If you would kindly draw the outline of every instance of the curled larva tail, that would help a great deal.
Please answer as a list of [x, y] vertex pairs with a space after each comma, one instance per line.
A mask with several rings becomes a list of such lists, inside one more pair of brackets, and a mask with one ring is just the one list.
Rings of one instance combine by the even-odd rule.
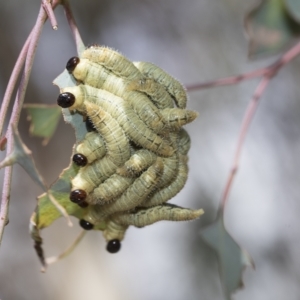
[[179, 140], [178, 149], [180, 153], [180, 154], [184, 155], [188, 155], [187, 154], [191, 146], [191, 140], [189, 135], [186, 130], [182, 128], [179, 132]]
[[135, 67], [133, 63], [120, 53], [110, 48], [106, 47], [93, 46], [88, 48], [83, 52], [81, 57], [89, 60], [93, 62], [101, 65], [113, 73], [117, 76], [130, 80], [139, 79], [143, 77], [140, 71]]
[[161, 114], [165, 120], [166, 126], [169, 130], [175, 131], [179, 130], [182, 126], [187, 124], [195, 120], [198, 115], [198, 112], [184, 109], [176, 108], [169, 108], [161, 110]]
[[162, 204], [164, 205], [159, 205], [151, 208], [143, 209], [142, 208], [133, 213], [121, 214], [116, 215], [114, 219], [117, 222], [125, 226], [134, 225], [132, 226], [143, 227], [149, 225], [162, 220], [173, 221], [185, 221], [197, 219], [199, 217], [204, 213], [203, 209], [194, 210], [180, 207], [175, 205], [169, 204]]
[[101, 107], [113, 117], [121, 126], [125, 132], [134, 143], [154, 152], [162, 156], [166, 156], [167, 157], [173, 154], [174, 150], [173, 149], [166, 140], [154, 133], [154, 131], [147, 127], [143, 121], [139, 119], [131, 107], [130, 104], [121, 98], [104, 90], [99, 90], [89, 86], [82, 86], [81, 90], [84, 90], [85, 95], [84, 98], [90, 102], [94, 103]]
[[89, 117], [97, 130], [103, 138], [105, 142], [106, 147], [107, 155], [117, 166], [121, 166], [129, 159], [130, 155], [130, 151], [129, 142], [124, 132], [118, 123], [110, 114], [106, 112], [99, 106], [93, 103], [87, 101], [85, 104], [86, 108], [86, 112]]
[[163, 164], [161, 158], [157, 158], [156, 162], [150, 167], [139, 177], [135, 180], [131, 186], [117, 199], [113, 202], [109, 204], [99, 206], [95, 206], [94, 214], [101, 216], [109, 216], [115, 213], [121, 212], [133, 209], [143, 202], [146, 198], [155, 188], [158, 183], [163, 171]]
[[[186, 162], [186, 158], [181, 156], [179, 162], [177, 176], [176, 175], [173, 177], [173, 181], [170, 184], [163, 188], [155, 192], [153, 196], [152, 195], [150, 199], [146, 199], [141, 205], [141, 206], [146, 207], [150, 207], [154, 206], [159, 205], [166, 202], [172, 198], [181, 191], [185, 184], [187, 180], [188, 174], [188, 167]], [[173, 173], [174, 175], [174, 170]]]
[[105, 144], [103, 139], [98, 133], [94, 132], [90, 132], [85, 135], [85, 136], [84, 140], [76, 147], [76, 152], [81, 154], [85, 156], [87, 159], [87, 163], [91, 163], [97, 159], [101, 159], [106, 153], [106, 151]]
[[155, 162], [157, 158], [156, 154], [146, 149], [140, 149], [142, 150], [137, 150], [123, 166], [117, 169], [117, 174], [124, 176], [134, 177], [141, 173], [144, 170], [149, 167]]
[[128, 187], [133, 183], [134, 179], [135, 178], [125, 177], [121, 176], [117, 174], [113, 174], [113, 175], [106, 180], [106, 181], [99, 185], [99, 187], [95, 188], [93, 192], [91, 193], [89, 197], [94, 199], [93, 200], [92, 202], [99, 204], [107, 203], [113, 201], [123, 194]]
[[170, 95], [164, 87], [152, 79], [144, 79], [146, 80], [138, 81], [131, 82], [128, 88], [130, 89], [139, 91], [145, 93], [151, 100], [159, 109], [169, 108], [173, 108], [174, 106], [172, 97]]
[[180, 83], [180, 82], [175, 79], [160, 68], [150, 63], [146, 62], [134, 62], [134, 64], [140, 71], [146, 77], [154, 79], [155, 81], [164, 86], [172, 97], [176, 104], [179, 108], [186, 108], [187, 98], [186, 92], [184, 88]]

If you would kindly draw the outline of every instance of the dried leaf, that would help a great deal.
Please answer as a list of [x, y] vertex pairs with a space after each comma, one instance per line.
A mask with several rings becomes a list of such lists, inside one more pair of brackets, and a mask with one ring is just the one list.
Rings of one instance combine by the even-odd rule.
[[261, 3], [249, 12], [245, 20], [245, 28], [250, 40], [249, 47], [249, 57], [255, 57], [261, 55], [269, 55], [277, 53], [286, 47], [292, 42], [294, 38], [299, 37], [300, 25], [294, 22], [289, 15], [286, 10], [285, 4], [284, 0], [267, 0], [259, 2]]
[[215, 251], [218, 258], [220, 276], [224, 292], [227, 300], [231, 299], [230, 295], [239, 288], [243, 287], [242, 278], [242, 272], [246, 266], [254, 266], [252, 260], [248, 254], [243, 250], [240, 247], [229, 234], [224, 226], [223, 216], [221, 215], [213, 224], [206, 228], [200, 233], [205, 242]]
[[61, 114], [61, 108], [56, 105], [34, 104], [25, 104], [24, 107], [27, 111], [28, 115], [28, 120], [31, 121], [30, 132], [33, 136], [41, 137], [44, 138], [43, 145], [47, 144], [54, 133], [57, 127]]

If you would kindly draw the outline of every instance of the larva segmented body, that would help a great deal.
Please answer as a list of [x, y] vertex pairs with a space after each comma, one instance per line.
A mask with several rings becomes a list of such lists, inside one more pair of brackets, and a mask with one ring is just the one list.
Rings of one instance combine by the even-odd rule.
[[108, 220], [106, 229], [103, 231], [103, 235], [106, 241], [117, 240], [122, 241], [124, 238], [125, 233], [128, 227], [128, 225], [124, 225], [117, 223], [116, 222], [112, 220]]
[[130, 80], [140, 80], [143, 76], [139, 70], [133, 65], [133, 63], [120, 53], [110, 48], [106, 47], [93, 46], [86, 49], [82, 54], [82, 58], [86, 58], [93, 62], [94, 62], [103, 66], [119, 77]]
[[161, 110], [161, 114], [163, 117], [166, 123], [167, 128], [172, 131], [176, 131], [180, 129], [182, 126], [187, 124], [195, 120], [198, 115], [198, 112], [184, 109], [176, 108], [168, 108]]
[[170, 204], [164, 204], [153, 207], [145, 209], [138, 209], [137, 212], [119, 214], [114, 217], [115, 222], [122, 224], [126, 226], [132, 225], [138, 227], [143, 227], [154, 223], [162, 220], [175, 221], [183, 221], [192, 220], [196, 219], [204, 213], [203, 209], [195, 210], [189, 209]]
[[[118, 166], [108, 157], [106, 156], [100, 160], [96, 160], [91, 164], [84, 167], [80, 169], [78, 173], [72, 180], [72, 191], [77, 189], [84, 190], [87, 194], [94, 190], [99, 184], [103, 182], [108, 178], [115, 173]], [[92, 202], [91, 202], [91, 204], [97, 204]]]
[[[163, 119], [158, 109], [149, 99], [146, 95], [140, 92], [131, 89], [132, 84], [123, 80], [124, 79], [112, 75], [104, 82], [102, 86], [97, 86], [97, 88], [100, 88], [120, 97], [125, 100], [128, 101], [141, 120], [147, 124], [150, 128], [157, 132], [161, 131], [164, 127]], [[89, 82], [85, 81], [85, 83], [89, 84]]]
[[114, 174], [96, 188], [94, 190], [90, 195], [91, 196], [88, 197], [97, 199], [92, 202], [97, 202], [99, 204], [106, 203], [112, 201], [116, 199], [122, 194], [123, 194], [128, 187], [132, 184], [135, 179], [134, 178], [126, 177], [121, 176], [117, 174]]
[[145, 77], [154, 79], [155, 81], [164, 86], [172, 97], [176, 104], [179, 108], [186, 108], [187, 98], [186, 92], [182, 85], [181, 86], [180, 82], [175, 79], [160, 68], [150, 63], [146, 62], [133, 62], [133, 63]]
[[110, 114], [104, 111], [101, 107], [94, 104], [90, 102], [85, 102], [86, 112], [89, 117], [97, 130], [103, 138], [105, 142], [106, 147], [107, 155], [117, 166], [121, 166], [129, 159], [130, 155], [130, 151], [129, 142], [124, 132], [116, 120], [112, 118]]
[[[147, 96], [142, 93], [133, 90], [128, 87], [131, 85], [129, 81], [117, 76], [113, 74], [108, 74], [104, 66], [99, 66], [95, 63], [82, 59], [73, 71], [73, 75], [77, 80], [81, 81], [90, 86], [96, 88], [105, 90], [128, 101], [136, 112], [140, 118], [144, 122], [152, 129], [156, 132], [159, 132], [164, 126], [163, 119], [159, 111], [155, 105], [149, 100]], [[132, 63], [132, 67], [136, 69], [133, 64]], [[86, 63], [87, 67], [83, 67]], [[95, 76], [96, 79], [90, 77]], [[79, 72], [77, 68], [80, 68]], [[84, 71], [87, 69], [88, 71]]]
[[190, 150], [191, 144], [191, 140], [189, 135], [186, 131], [186, 130], [182, 128], [179, 132], [179, 140], [178, 149], [181, 155], [187, 155], [188, 151]]
[[64, 88], [62, 92], [69, 92], [73, 94], [76, 100], [74, 104], [68, 108], [71, 110], [76, 109], [81, 112], [85, 112], [84, 101], [88, 101], [96, 104], [100, 106], [114, 118], [121, 126], [127, 135], [137, 144], [160, 155], [168, 157], [174, 152], [173, 148], [164, 140], [144, 124], [136, 115], [128, 103], [121, 98], [110, 93], [104, 90], [99, 90], [93, 87], [80, 85], [72, 88]]
[[184, 186], [187, 180], [188, 172], [188, 167], [186, 161], [186, 157], [180, 156], [179, 160], [178, 171], [177, 175], [174, 179], [172, 183], [158, 191], [149, 199], [145, 200], [141, 206], [145, 207], [149, 207], [159, 205], [166, 202], [172, 198], [178, 193], [179, 193]]
[[172, 98], [165, 88], [161, 85], [156, 82], [152, 79], [144, 79], [146, 80], [132, 82], [129, 86], [129, 88], [133, 90], [137, 90], [146, 94], [150, 99], [159, 109], [172, 108], [174, 107], [173, 100]]
[[109, 204], [99, 206], [99, 205], [91, 207], [91, 214], [95, 214], [95, 216], [100, 216], [105, 217], [113, 214], [119, 212], [127, 211], [136, 207], [145, 200], [147, 196], [154, 190], [160, 179], [164, 168], [161, 158], [157, 158], [156, 162], [145, 171], [141, 176], [137, 178], [129, 188], [117, 199], [113, 202]]
[[137, 150], [130, 158], [122, 167], [117, 169], [117, 174], [124, 176], [129, 176], [129, 177], [133, 176], [137, 176], [139, 174], [144, 170], [150, 166], [155, 162], [157, 158], [156, 154], [146, 149], [140, 149], [142, 150]]
[[111, 75], [111, 74], [108, 70], [104, 68], [100, 68], [97, 64], [92, 62], [87, 59], [80, 59], [79, 63], [77, 64], [75, 68], [72, 72], [73, 75], [78, 81], [83, 82], [88, 82], [89, 85], [96, 87], [101, 87], [104, 83]]
[[90, 132], [85, 135], [85, 136], [84, 140], [76, 147], [76, 151], [79, 153], [83, 154], [87, 159], [88, 163], [92, 163], [93, 161], [97, 159], [101, 159], [106, 153], [105, 143], [104, 143], [103, 139], [98, 133], [94, 132]]

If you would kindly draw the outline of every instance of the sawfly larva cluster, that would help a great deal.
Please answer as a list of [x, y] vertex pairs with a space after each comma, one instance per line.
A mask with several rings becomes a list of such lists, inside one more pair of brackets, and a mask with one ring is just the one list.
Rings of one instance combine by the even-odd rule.
[[69, 199], [87, 210], [79, 225], [88, 231], [104, 221], [107, 227], [102, 231], [107, 243], [107, 250], [112, 253], [118, 252], [128, 226], [142, 227], [163, 220], [173, 221], [192, 220], [200, 216], [204, 210], [191, 210], [166, 203], [184, 187], [188, 175], [187, 154], [190, 148], [190, 137], [182, 127], [191, 122], [198, 116], [197, 112], [186, 109], [187, 96], [184, 87], [166, 72], [152, 64], [143, 62], [132, 62], [118, 52], [106, 47], [92, 46], [84, 51], [80, 57], [73, 57], [67, 62], [66, 69], [77, 80], [78, 86], [62, 88], [57, 103], [62, 107], [83, 115], [88, 133], [76, 146], [73, 160], [80, 168], [77, 174], [71, 181], [72, 187]]

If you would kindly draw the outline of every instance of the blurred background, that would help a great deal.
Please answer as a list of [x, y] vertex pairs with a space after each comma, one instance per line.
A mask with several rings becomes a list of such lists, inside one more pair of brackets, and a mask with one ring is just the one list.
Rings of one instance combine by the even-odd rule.
[[[190, 176], [185, 188], [171, 202], [186, 207], [205, 209], [205, 215], [197, 221], [179, 223], [161, 222], [143, 229], [130, 228], [117, 255], [106, 253], [104, 240], [100, 232], [90, 232], [70, 256], [49, 268], [43, 275], [28, 232], [29, 218], [36, 205], [36, 197], [42, 192], [18, 165], [14, 168], [9, 220], [0, 249], [0, 300], [80, 299], [131, 300], [184, 299], [219, 300], [223, 298], [216, 257], [200, 238], [199, 231], [213, 221], [230, 168], [244, 111], [258, 82], [254, 79], [235, 86], [222, 87], [189, 93], [188, 108], [200, 111], [198, 119], [186, 127], [192, 138], [192, 147], [190, 151]], [[238, 291], [233, 298], [239, 300], [300, 299], [300, 237], [299, 233], [300, 189], [300, 141], [299, 137], [300, 111], [299, 58], [284, 68], [272, 81], [263, 98], [245, 143], [240, 166], [226, 209], [225, 224], [236, 241], [252, 255], [257, 270], [247, 269], [243, 276], [246, 289]], [[247, 41], [244, 35], [243, 16], [257, 1], [221, 0], [121, 0], [84, 0], [71, 0], [71, 6], [85, 45], [97, 43], [117, 49], [133, 61], [150, 61], [164, 69], [186, 85], [245, 72], [268, 65], [275, 58], [249, 62], [247, 55]], [[61, 6], [55, 10], [60, 30], [54, 32], [48, 22], [45, 27], [39, 44], [26, 99], [27, 103], [55, 103], [59, 91], [52, 83], [53, 79], [62, 72], [68, 59], [77, 53]], [[0, 13], [0, 99], [3, 95], [16, 58], [34, 23], [39, 9], [40, 0], [23, 1], [11, 0], [2, 2]], [[40, 139], [30, 137], [28, 133], [29, 124], [23, 111], [19, 129], [23, 140], [32, 151], [38, 167], [49, 185], [69, 163], [72, 146], [75, 140], [73, 130], [61, 121], [58, 131], [46, 147], [42, 147]], [[73, 229], [68, 228], [63, 218], [42, 232], [46, 256], [57, 255], [70, 244], [80, 230], [76, 219]], [[0, 170], [0, 181], [4, 175]]]

